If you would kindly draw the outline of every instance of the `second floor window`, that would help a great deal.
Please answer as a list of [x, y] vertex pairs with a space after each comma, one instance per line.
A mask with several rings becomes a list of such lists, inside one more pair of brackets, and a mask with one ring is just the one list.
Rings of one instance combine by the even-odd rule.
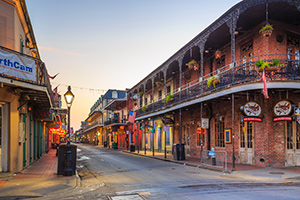
[[162, 90], [159, 90], [158, 93], [158, 99], [161, 99], [162, 97]]
[[146, 97], [145, 99], [145, 105], [147, 105], [148, 104], [147, 99]]
[[171, 86], [167, 86], [167, 94], [170, 94], [171, 90]]

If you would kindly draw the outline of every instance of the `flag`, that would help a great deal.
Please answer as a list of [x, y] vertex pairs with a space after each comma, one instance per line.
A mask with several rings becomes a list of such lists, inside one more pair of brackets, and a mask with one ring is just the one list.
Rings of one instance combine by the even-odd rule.
[[54, 96], [54, 101], [59, 101], [58, 93], [57, 90], [57, 86], [54, 90], [53, 88]]
[[262, 80], [264, 85], [263, 92], [263, 94], [266, 100], [267, 99], [269, 98], [267, 88], [266, 81], [265, 70], [263, 70]]
[[56, 78], [56, 76], [60, 73], [55, 74], [57, 75], [51, 76], [48, 74], [48, 77], [52, 79]]
[[132, 111], [129, 111], [129, 113], [128, 122], [133, 123], [134, 123], [136, 116], [136, 112]]

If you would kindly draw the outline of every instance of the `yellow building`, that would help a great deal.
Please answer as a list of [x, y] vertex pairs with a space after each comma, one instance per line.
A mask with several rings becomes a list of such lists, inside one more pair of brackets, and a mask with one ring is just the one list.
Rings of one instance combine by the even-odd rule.
[[45, 64], [38, 58], [40, 58], [32, 27], [26, 7], [25, 0], [0, 0], [0, 121], [0, 171], [18, 172], [38, 158], [49, 149], [48, 130], [43, 119], [52, 119], [48, 109], [53, 106], [53, 96]]

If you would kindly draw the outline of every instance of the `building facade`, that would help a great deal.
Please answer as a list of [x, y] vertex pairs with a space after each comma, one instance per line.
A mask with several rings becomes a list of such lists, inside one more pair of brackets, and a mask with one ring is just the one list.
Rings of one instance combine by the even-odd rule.
[[32, 27], [24, 0], [1, 0], [0, 3], [0, 159], [0, 171], [18, 172], [41, 156], [48, 148], [48, 130], [43, 119], [49, 114], [49, 109], [54, 104], [53, 95], [50, 84], [46, 67], [40, 58]]
[[[173, 144], [184, 144], [185, 156], [201, 158], [201, 151], [208, 151], [213, 148], [220, 152], [226, 152], [228, 161], [253, 165], [272, 166], [291, 166], [300, 165], [300, 122], [298, 109], [300, 101], [300, 66], [300, 31], [299, 27], [300, 17], [300, 5], [298, 1], [282, 0], [244, 0], [231, 8], [142, 80], [127, 91], [129, 107], [137, 113], [136, 120], [136, 129], [132, 129], [137, 140], [136, 148], [142, 149], [145, 147], [159, 152], [165, 148], [171, 152]], [[132, 100], [135, 95], [139, 95], [137, 101]]]

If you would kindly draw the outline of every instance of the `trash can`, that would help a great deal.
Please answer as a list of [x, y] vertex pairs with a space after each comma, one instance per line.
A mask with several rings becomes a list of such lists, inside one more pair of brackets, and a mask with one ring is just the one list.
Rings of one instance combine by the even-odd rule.
[[77, 146], [75, 145], [61, 144], [63, 145], [59, 145], [58, 150], [58, 167], [57, 174], [66, 176], [75, 175], [76, 165], [77, 150]]
[[173, 152], [174, 160], [185, 160], [185, 151], [184, 144], [182, 144], [176, 143], [178, 144], [173, 144]]
[[135, 152], [135, 145], [130, 145], [130, 152]]
[[113, 150], [114, 149], [118, 149], [118, 143], [113, 142], [112, 145]]
[[104, 147], [107, 147], [107, 141], [104, 141]]

